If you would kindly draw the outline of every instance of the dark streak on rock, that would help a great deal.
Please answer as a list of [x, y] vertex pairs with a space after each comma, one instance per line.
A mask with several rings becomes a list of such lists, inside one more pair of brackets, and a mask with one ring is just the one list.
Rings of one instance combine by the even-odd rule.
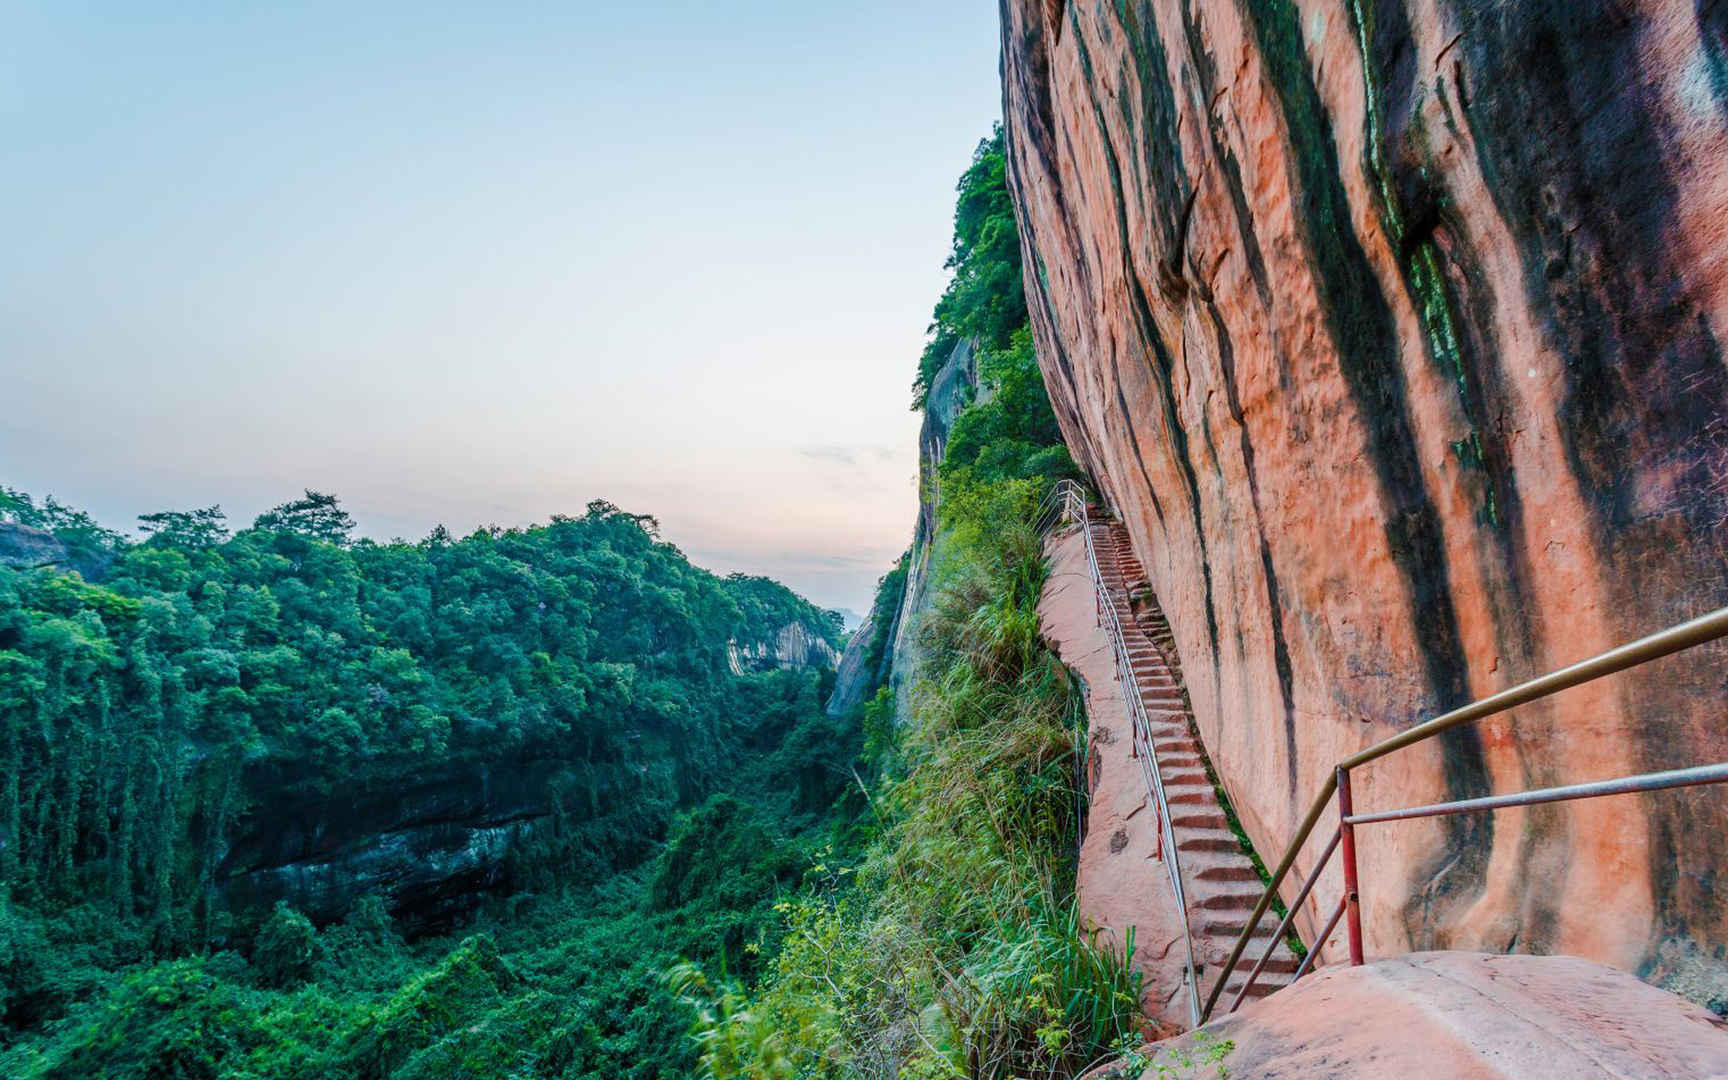
[[[1629, 610], [1679, 619], [1728, 600], [1728, 567], [1719, 563], [1715, 575], [1696, 574], [1676, 589], [1666, 562], [1647, 555], [1670, 548], [1679, 536], [1705, 536], [1728, 518], [1728, 492], [1719, 481], [1728, 460], [1728, 438], [1719, 421], [1728, 411], [1728, 381], [1720, 347], [1688, 282], [1676, 271], [1671, 252], [1677, 226], [1678, 190], [1664, 166], [1674, 159], [1672, 130], [1658, 81], [1641, 78], [1647, 16], [1604, 0], [1529, 0], [1513, 6], [1452, 5], [1465, 36], [1460, 48], [1478, 91], [1466, 115], [1490, 192], [1521, 253], [1526, 298], [1554, 352], [1565, 359], [1558, 429], [1606, 565], [1626, 568], [1610, 584]], [[1668, 808], [1649, 816], [1652, 886], [1680, 890], [1679, 909], [1706, 910], [1710, 900], [1673, 867], [1710, 860], [1708, 833], [1672, 828]], [[1721, 108], [1728, 85], [1721, 59], [1727, 15], [1719, 2], [1704, 1], [1695, 8], [1711, 92]], [[1637, 727], [1643, 768], [1658, 769], [1695, 761], [1704, 748], [1654, 722]]]
[[[1407, 586], [1417, 645], [1421, 653], [1431, 704], [1443, 710], [1468, 699], [1467, 667], [1451, 596], [1441, 520], [1426, 492], [1407, 403], [1406, 387], [1391, 310], [1352, 228], [1347, 197], [1340, 178], [1336, 146], [1303, 49], [1297, 12], [1289, 0], [1238, 0], [1242, 16], [1252, 30], [1283, 109], [1294, 162], [1293, 190], [1314, 269], [1314, 278], [1344, 376], [1368, 434], [1391, 555]], [[1490, 816], [1479, 815], [1448, 818], [1448, 848], [1456, 854], [1434, 870], [1432, 894], [1449, 903], [1465, 902], [1483, 888], [1493, 826]], [[1487, 779], [1480, 734], [1466, 725], [1439, 737], [1449, 797], [1464, 798], [1486, 793]], [[1412, 910], [1406, 915], [1426, 923], [1426, 914]]]
[[[1120, 164], [1096, 99], [1090, 99], [1114, 194], [1123, 275], [1132, 299], [1139, 334], [1152, 360], [1151, 368], [1165, 427], [1171, 440], [1173, 455], [1184, 479], [1201, 566], [1209, 643], [1214, 656], [1218, 655], [1219, 635], [1211, 568], [1207, 547], [1197, 475], [1190, 457], [1187, 434], [1174, 406], [1173, 360], [1152, 316], [1150, 305], [1133, 263], [1131, 239], [1128, 228]], [[1089, 57], [1081, 34], [1074, 35], [1089, 91], [1093, 84]], [[1119, 372], [1112, 371], [1120, 402], [1126, 403], [1121, 394]], [[1132, 417], [1124, 410], [1125, 419], [1132, 430]], [[1180, 174], [1180, 160], [1174, 172]], [[1156, 53], [1163, 56], [1161, 46]]]
[[1297, 797], [1297, 744], [1293, 670], [1284, 629], [1284, 612], [1263, 513], [1253, 445], [1247, 430], [1234, 375], [1234, 348], [1215, 304], [1207, 303], [1204, 308], [1214, 327], [1228, 408], [1237, 428], [1255, 520], [1260, 557], [1267, 594], [1275, 664], [1283, 708], [1287, 780], [1291, 797]]
[[[1249, 488], [1268, 603], [1275, 665], [1284, 713], [1284, 739], [1290, 797], [1297, 798], [1297, 742], [1293, 670], [1283, 624], [1283, 608], [1265, 523], [1254, 449], [1247, 428], [1235, 378], [1234, 347], [1214, 301], [1209, 294], [1204, 299], [1204, 309], [1213, 326], [1229, 412], [1238, 430], [1240, 448]], [[1225, 181], [1248, 262], [1262, 305], [1269, 309], [1273, 301], [1262, 252], [1247, 205], [1238, 165], [1215, 115], [1207, 111], [1207, 130], [1215, 158], [1224, 163]], [[1202, 97], [1215, 103], [1216, 68], [1210, 55], [1206, 51], [1189, 2], [1183, 1], [1183, 23], [1189, 49], [1189, 61], [1197, 73]], [[1281, 384], [1284, 368], [1282, 355], [1278, 360]]]

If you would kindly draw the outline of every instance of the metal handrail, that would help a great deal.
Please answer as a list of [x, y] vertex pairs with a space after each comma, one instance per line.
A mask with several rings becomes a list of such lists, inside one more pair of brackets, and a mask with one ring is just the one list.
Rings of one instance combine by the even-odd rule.
[[[1224, 971], [1202, 1009], [1202, 1019], [1209, 1019], [1228, 979], [1293, 864], [1335, 794], [1339, 801], [1339, 834], [1345, 862], [1345, 896], [1297, 975], [1304, 971], [1342, 915], [1349, 917], [1351, 963], [1362, 963], [1360, 909], [1353, 833], [1358, 824], [1497, 809], [1510, 806], [1728, 781], [1728, 763], [1475, 799], [1469, 799], [1371, 814], [1355, 815], [1350, 800], [1350, 771], [1396, 751], [1434, 737], [1460, 725], [1493, 716], [1559, 692], [1724, 637], [1728, 637], [1728, 611], [1726, 607], [1488, 696], [1411, 728], [1340, 761], [1324, 784], [1289, 844], [1224, 965]], [[1252, 975], [1231, 1006], [1238, 1006], [1254, 980]], [[1317, 876], [1332, 852], [1330, 848], [1309, 879]], [[1277, 948], [1282, 936], [1275, 936], [1267, 952]]]
[[1082, 530], [1099, 619], [1109, 634], [1116, 663], [1118, 683], [1128, 710], [1143, 781], [1156, 804], [1164, 866], [1181, 916], [1187, 961], [1184, 973], [1191, 1023], [1196, 1027], [1201, 1021], [1200, 995], [1188, 907], [1170, 811], [1142, 695], [1128, 655], [1121, 617], [1102, 575], [1092, 534], [1089, 506], [1083, 487], [1067, 479], [1055, 485], [1042, 503], [1036, 520], [1040, 533], [1068, 517], [1078, 521]]

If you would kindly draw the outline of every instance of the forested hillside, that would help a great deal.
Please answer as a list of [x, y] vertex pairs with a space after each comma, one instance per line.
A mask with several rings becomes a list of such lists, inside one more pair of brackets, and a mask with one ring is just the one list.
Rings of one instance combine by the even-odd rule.
[[[146, 516], [147, 540], [128, 544], [72, 509], [7, 491], [0, 537], [0, 752], [6, 756], [0, 913], [0, 1074], [47, 1077], [906, 1077], [1072, 1075], [1134, 1031], [1138, 990], [1125, 964], [1081, 931], [1072, 896], [1084, 719], [1068, 674], [1039, 637], [1035, 610], [1045, 570], [1034, 515], [1054, 479], [1074, 475], [1036, 368], [999, 133], [980, 144], [959, 185], [951, 270], [915, 384], [916, 406], [960, 342], [976, 354], [976, 398], [959, 410], [925, 476], [932, 578], [906, 610], [907, 560], [884, 575], [857, 667], [870, 675], [859, 705], [826, 715], [832, 672], [775, 650], [787, 627], [834, 647], [838, 621], [763, 578], [715, 578], [657, 538], [655, 522], [602, 503], [542, 527], [384, 544], [349, 540], [351, 523], [332, 497], [309, 492], [231, 536], [218, 509]], [[882, 686], [904, 635], [921, 662], [905, 698]]]
[[[352, 523], [334, 498], [310, 492], [230, 536], [219, 509], [145, 516], [143, 542], [127, 543], [74, 510], [6, 489], [1, 527], [10, 557], [0, 590], [0, 1075], [76, 1076], [676, 1075], [690, 1057], [682, 1019], [659, 973], [682, 956], [748, 975], [767, 937], [766, 907], [813, 862], [826, 814], [852, 779], [857, 731], [821, 713], [831, 673], [800, 667], [734, 674], [727, 647], [771, 645], [787, 624], [838, 645], [837, 620], [766, 579], [710, 575], [657, 537], [655, 521], [600, 502], [543, 526], [383, 544], [349, 538]], [[749, 804], [715, 793], [748, 789]]]

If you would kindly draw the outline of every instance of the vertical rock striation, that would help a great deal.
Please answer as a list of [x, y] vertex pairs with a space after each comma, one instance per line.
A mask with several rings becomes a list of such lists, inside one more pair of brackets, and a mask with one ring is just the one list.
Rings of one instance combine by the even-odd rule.
[[910, 716], [910, 693], [923, 660], [918, 631], [919, 622], [933, 601], [932, 577], [941, 557], [937, 513], [940, 497], [940, 468], [954, 421], [979, 392], [976, 350], [971, 341], [961, 340], [931, 382], [920, 432], [920, 499], [901, 605], [888, 631], [889, 679], [899, 716]]
[[[1070, 448], [1123, 518], [1173, 625], [1200, 728], [1250, 834], [1267, 854], [1279, 850], [1336, 759], [1432, 714], [1728, 602], [1728, 377], [1721, 344], [1728, 320], [1728, 5], [1637, 0], [1387, 0], [1002, 0], [1004, 113], [1032, 318], [1047, 385]], [[1728, 939], [1728, 910], [1713, 894], [1725, 793], [1706, 789], [1376, 827], [1361, 844], [1370, 952], [1442, 947], [1570, 952], [1607, 961], [1703, 998], [1728, 1000], [1728, 971], [1712, 944]], [[1714, 646], [1451, 735], [1362, 770], [1357, 805], [1372, 808], [1728, 759], [1722, 649]]]

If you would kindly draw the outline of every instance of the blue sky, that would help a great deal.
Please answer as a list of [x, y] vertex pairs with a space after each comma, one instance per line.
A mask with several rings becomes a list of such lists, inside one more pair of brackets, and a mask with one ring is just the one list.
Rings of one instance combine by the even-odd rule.
[[908, 394], [930, 309], [943, 284], [955, 179], [999, 112], [994, 2], [924, 3], [217, 4], [1, 4], [0, 67], [0, 386], [0, 483], [84, 507], [116, 527], [144, 512], [219, 502], [240, 522], [308, 487], [338, 492], [369, 536], [542, 520], [600, 497], [661, 518], [665, 534], [704, 566], [772, 574], [823, 604], [865, 608], [874, 582], [907, 543], [915, 507], [916, 425]]

